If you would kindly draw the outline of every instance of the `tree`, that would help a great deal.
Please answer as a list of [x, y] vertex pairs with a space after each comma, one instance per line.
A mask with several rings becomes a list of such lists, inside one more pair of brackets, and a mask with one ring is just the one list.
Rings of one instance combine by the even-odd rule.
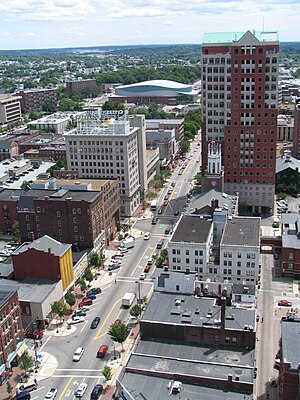
[[42, 114], [42, 113], [37, 111], [33, 111], [29, 113], [28, 118], [31, 120], [36, 120], [40, 118]]
[[145, 295], [142, 297], [142, 301], [144, 305], [145, 303], [145, 306], [148, 302], [148, 297], [149, 296]]
[[68, 291], [65, 296], [65, 299], [68, 305], [71, 307], [76, 303], [76, 297], [74, 293], [70, 291]]
[[33, 357], [31, 357], [27, 349], [21, 354], [20, 359], [20, 365], [21, 369], [25, 371], [25, 374], [29, 368], [30, 369], [34, 365], [34, 361]]
[[137, 318], [137, 317], [141, 315], [141, 310], [142, 310], [140, 305], [138, 304], [134, 305], [130, 310], [130, 315], [132, 315], [132, 316]]
[[103, 104], [102, 109], [105, 110], [125, 110], [125, 108], [124, 104], [120, 102], [107, 101]]
[[16, 240], [16, 242], [20, 241], [20, 232], [19, 223], [16, 221], [15, 221], [12, 226], [13, 236], [15, 242]]
[[105, 378], [107, 382], [108, 381], [112, 378], [112, 374], [111, 369], [109, 366], [104, 366], [103, 371], [102, 369], [102, 374]]
[[183, 154], [189, 151], [190, 147], [190, 143], [186, 140], [184, 139], [179, 142], [179, 149], [182, 154]]
[[130, 224], [123, 224], [122, 223], [121, 228], [124, 233], [126, 233], [130, 230], [131, 226]]
[[57, 109], [53, 101], [52, 100], [48, 100], [43, 104], [42, 109], [43, 111], [49, 114], [51, 114], [57, 111]]
[[9, 381], [8, 381], [6, 385], [6, 389], [8, 396], [9, 394], [9, 400], [11, 397], [11, 395], [13, 388]]
[[120, 324], [115, 324], [111, 325], [110, 330], [109, 328], [108, 334], [111, 336], [112, 340], [116, 342], [121, 344], [122, 348], [122, 352], [123, 350], [123, 344], [128, 335], [128, 329], [126, 325], [122, 323]]
[[66, 305], [58, 301], [53, 301], [55, 302], [51, 303], [51, 311], [55, 314], [57, 314], [60, 318], [60, 319], [64, 316], [66, 309]]
[[25, 180], [22, 182], [20, 189], [21, 188], [23, 190], [30, 190], [31, 188], [31, 186], [29, 182]]
[[86, 269], [83, 276], [85, 280], [87, 280], [89, 283], [90, 285], [90, 283], [93, 279], [93, 274], [90, 268], [86, 268]]
[[101, 267], [104, 264], [105, 258], [101, 253], [100, 255], [96, 252], [90, 252], [88, 256], [88, 261], [91, 266], [97, 268]]
[[85, 291], [87, 288], [86, 282], [83, 278], [79, 278], [77, 281], [77, 285], [79, 285], [81, 292]]

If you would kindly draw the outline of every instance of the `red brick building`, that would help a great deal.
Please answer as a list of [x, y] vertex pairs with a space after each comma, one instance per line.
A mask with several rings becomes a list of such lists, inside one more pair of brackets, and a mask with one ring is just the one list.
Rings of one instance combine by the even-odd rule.
[[222, 144], [225, 188], [225, 192], [231, 194], [239, 193], [240, 201], [248, 205], [254, 213], [264, 213], [273, 208], [275, 189], [275, 179], [277, 116], [278, 97], [277, 86], [279, 51], [279, 44], [276, 32], [249, 32], [215, 33], [205, 34], [202, 49], [202, 140], [202, 172], [204, 176], [207, 163], [208, 146], [211, 141]]
[[299, 242], [300, 234], [300, 215], [295, 213], [291, 213], [289, 214], [282, 214], [281, 219], [282, 243], [282, 274], [285, 276], [300, 277], [300, 240]]
[[0, 383], [2, 383], [2, 378], [5, 377], [5, 370], [9, 369], [11, 365], [15, 365], [16, 351], [20, 346], [17, 345], [24, 339], [21, 316], [17, 290], [5, 289], [1, 287], [0, 292]]
[[92, 89], [97, 87], [96, 79], [85, 79], [81, 80], [75, 81], [70, 81], [66, 82], [66, 90], [71, 93], [79, 93], [84, 90], [87, 89]]
[[57, 106], [58, 97], [56, 89], [50, 88], [39, 88], [37, 89], [23, 90], [15, 95], [21, 96], [21, 106], [25, 112], [38, 111], [42, 111], [42, 106], [48, 101], [52, 101]]
[[[119, 180], [104, 180], [98, 189], [90, 190], [72, 190], [56, 187], [56, 189], [32, 189], [27, 191], [19, 189], [15, 190], [5, 189], [0, 194], [0, 227], [4, 228], [3, 232], [12, 233], [14, 221], [18, 222], [20, 231], [21, 243], [47, 235], [61, 242], [74, 244], [75, 248], [91, 248], [98, 245], [98, 240], [105, 232], [105, 241], [107, 245], [115, 237], [120, 225], [120, 203]], [[78, 186], [75, 181], [68, 186]]]

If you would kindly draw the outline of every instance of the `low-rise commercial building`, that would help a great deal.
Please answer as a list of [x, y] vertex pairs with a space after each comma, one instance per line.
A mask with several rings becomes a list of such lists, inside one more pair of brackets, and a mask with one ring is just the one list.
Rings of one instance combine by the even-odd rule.
[[281, 226], [282, 248], [282, 259], [281, 263], [282, 267], [282, 274], [285, 276], [299, 277], [300, 275], [300, 215], [296, 213], [291, 213], [289, 214], [281, 214]]
[[0, 94], [0, 125], [4, 125], [15, 122], [20, 120], [21, 116], [21, 106], [20, 102], [21, 98], [20, 96], [11, 96], [4, 94]]
[[17, 352], [21, 345], [24, 337], [21, 316], [18, 294], [17, 289], [0, 285], [0, 384], [2, 384], [3, 380], [6, 376], [11, 366], [16, 365], [15, 359], [17, 355]]
[[299, 379], [300, 357], [299, 333], [300, 325], [300, 318], [297, 318], [292, 315], [281, 319], [281, 335], [279, 355], [280, 356], [279, 373], [279, 377], [278, 381], [279, 385], [279, 400], [285, 400], [298, 399], [299, 397], [300, 377]]
[[28, 123], [27, 125], [36, 129], [44, 130], [48, 132], [52, 132], [58, 134], [63, 134], [68, 126], [69, 122], [73, 121], [78, 116], [82, 114], [82, 112], [56, 112], [56, 113], [42, 117], [34, 121]]
[[150, 131], [154, 131], [175, 130], [175, 138], [176, 142], [178, 142], [183, 139], [184, 135], [184, 121], [183, 117], [178, 119], [147, 119], [146, 122], [146, 129]]
[[177, 151], [177, 147], [175, 137], [175, 133], [174, 129], [172, 130], [146, 130], [146, 141], [148, 149], [152, 149], [159, 148], [159, 158], [162, 162], [164, 160], [168, 162], [174, 158]]

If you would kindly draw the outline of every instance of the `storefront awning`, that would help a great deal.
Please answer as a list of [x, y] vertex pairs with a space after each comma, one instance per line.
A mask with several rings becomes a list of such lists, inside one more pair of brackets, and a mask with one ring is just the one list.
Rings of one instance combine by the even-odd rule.
[[28, 348], [26, 344], [24, 343], [22, 343], [18, 350], [17, 349], [16, 354], [20, 357], [25, 350], [28, 350]]

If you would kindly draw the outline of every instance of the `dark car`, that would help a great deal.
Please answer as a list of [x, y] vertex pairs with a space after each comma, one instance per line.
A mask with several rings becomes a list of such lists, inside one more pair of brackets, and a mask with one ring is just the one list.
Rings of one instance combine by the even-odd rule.
[[96, 297], [93, 293], [89, 293], [89, 291], [86, 295], [86, 297], [92, 299], [90, 300], [95, 300], [96, 298]]
[[96, 329], [98, 325], [100, 322], [100, 317], [95, 317], [92, 322], [90, 328], [92, 329]]
[[100, 384], [96, 384], [98, 385], [95, 385], [92, 391], [91, 396], [91, 400], [97, 400], [99, 398], [103, 391], [103, 386]]
[[165, 229], [165, 234], [169, 234], [170, 233], [170, 229], [168, 228]]
[[26, 332], [25, 335], [26, 339], [27, 338], [33, 339], [40, 340], [43, 338], [44, 334], [43, 332], [38, 330], [35, 330], [31, 332]]
[[75, 312], [72, 316], [72, 318], [78, 316], [86, 316], [86, 311], [82, 310], [79, 310]]
[[157, 223], [157, 219], [155, 218], [153, 218], [151, 222], [152, 225], [155, 225]]
[[179, 211], [177, 209], [174, 213], [174, 216], [178, 216], [179, 215]]
[[95, 295], [100, 294], [102, 292], [101, 288], [92, 288], [87, 292], [90, 292], [94, 294]]

